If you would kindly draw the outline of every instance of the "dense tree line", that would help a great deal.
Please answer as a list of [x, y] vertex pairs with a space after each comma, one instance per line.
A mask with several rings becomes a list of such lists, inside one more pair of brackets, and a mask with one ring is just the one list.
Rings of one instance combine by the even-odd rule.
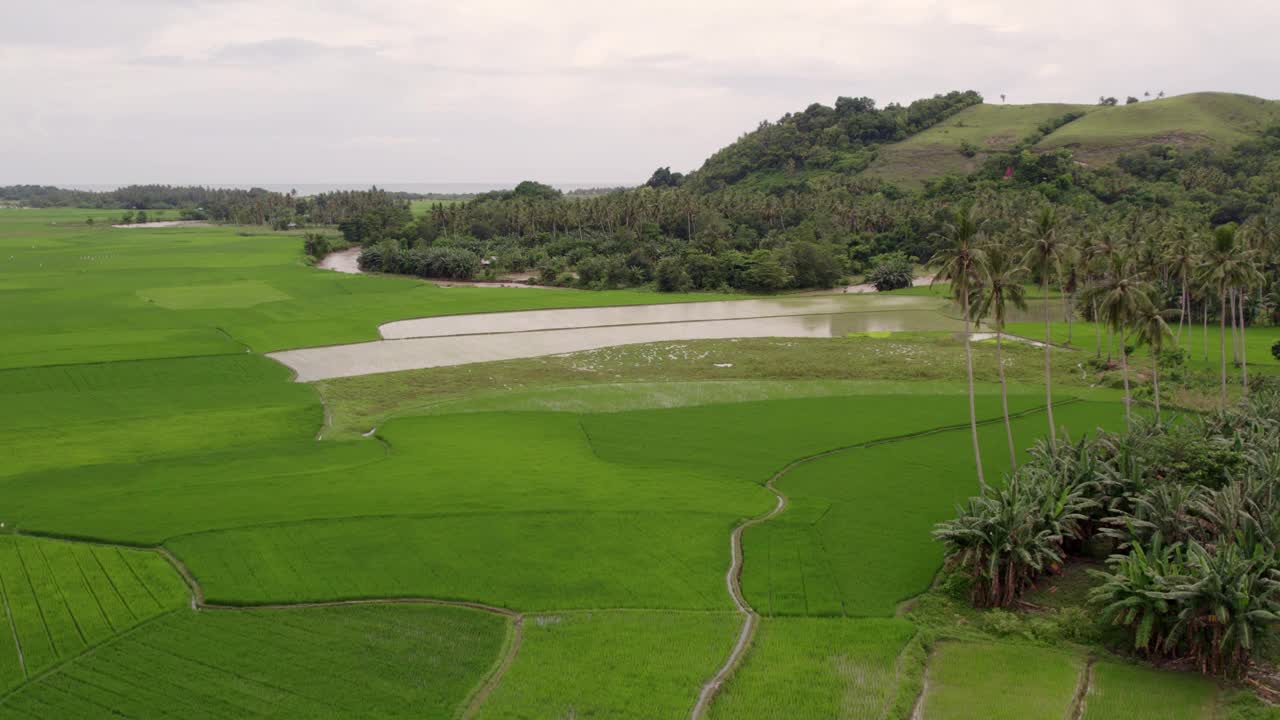
[[259, 188], [245, 190], [194, 186], [134, 185], [108, 191], [69, 190], [50, 186], [20, 185], [0, 188], [0, 200], [31, 207], [81, 207], [130, 211], [146, 209], [178, 209], [182, 218], [241, 224], [269, 225], [282, 229], [290, 225], [332, 225], [370, 213], [388, 212], [393, 208], [408, 213], [409, 200], [415, 196], [405, 193], [389, 193], [375, 187], [365, 191], [339, 191], [299, 197], [296, 192], [278, 193]]

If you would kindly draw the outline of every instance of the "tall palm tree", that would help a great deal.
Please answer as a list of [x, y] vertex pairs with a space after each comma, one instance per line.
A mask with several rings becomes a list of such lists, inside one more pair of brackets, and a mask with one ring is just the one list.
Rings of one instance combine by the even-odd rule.
[[1009, 305], [1025, 310], [1026, 306], [1024, 280], [1027, 268], [1016, 258], [1015, 249], [1002, 242], [992, 242], [978, 249], [976, 256], [977, 269], [982, 280], [982, 287], [977, 291], [978, 303], [975, 309], [975, 318], [992, 317], [996, 331], [997, 366], [1001, 390], [1002, 410], [1012, 470], [1017, 468], [1017, 459], [1008, 405], [1006, 380], [1003, 359], [1002, 338]]
[[1109, 270], [1089, 292], [1098, 303], [1100, 320], [1119, 333], [1121, 344], [1121, 360], [1125, 397], [1126, 423], [1131, 423], [1131, 408], [1132, 402], [1127, 357], [1126, 334], [1136, 318], [1144, 312], [1146, 305], [1150, 304], [1148, 285], [1140, 272], [1136, 269], [1135, 264], [1126, 253], [1115, 253], [1111, 259]]
[[933, 283], [941, 281], [950, 282], [952, 297], [961, 303], [963, 317], [971, 433], [976, 467], [981, 494], [985, 496], [987, 491], [977, 428], [971, 333], [971, 292], [981, 284], [978, 272], [977, 252], [983, 233], [983, 223], [972, 203], [955, 209], [953, 215], [943, 224], [942, 231], [934, 237], [940, 244], [940, 248], [928, 263], [935, 268]]
[[[1197, 277], [1204, 287], [1213, 289], [1217, 293], [1220, 307], [1220, 358], [1221, 404], [1224, 409], [1227, 404], [1226, 322], [1229, 311], [1228, 294], [1241, 284], [1249, 282], [1249, 272], [1246, 260], [1237, 245], [1235, 225], [1221, 225], [1214, 230], [1213, 245], [1205, 257]], [[1232, 322], [1234, 331], [1235, 318], [1233, 313]]]
[[1261, 287], [1266, 281], [1266, 277], [1258, 268], [1259, 251], [1251, 249], [1241, 255], [1240, 262], [1239, 285], [1236, 292], [1238, 320], [1240, 340], [1239, 344], [1242, 375], [1242, 388], [1245, 395], [1249, 393], [1249, 383], [1247, 357], [1247, 342], [1245, 321], [1244, 304], [1249, 289], [1256, 286]]
[[1189, 312], [1190, 303], [1189, 282], [1200, 261], [1198, 251], [1199, 237], [1185, 222], [1179, 222], [1172, 225], [1168, 234], [1163, 255], [1164, 267], [1171, 277], [1178, 281], [1180, 288], [1180, 307], [1177, 338], [1177, 343], [1181, 343], [1182, 332], [1184, 321]]
[[1058, 218], [1055, 210], [1050, 206], [1045, 206], [1036, 217], [1028, 222], [1026, 231], [1030, 244], [1025, 255], [1025, 264], [1038, 274], [1044, 300], [1044, 324], [1045, 328], [1044, 365], [1046, 405], [1050, 430], [1050, 446], [1056, 448], [1056, 426], [1053, 415], [1051, 379], [1051, 350], [1052, 344], [1050, 310], [1048, 299], [1050, 280], [1060, 275], [1067, 244], [1060, 235]]
[[[1081, 245], [1079, 258], [1085, 277], [1086, 285], [1091, 284], [1100, 276], [1105, 274], [1108, 260], [1117, 249], [1108, 228], [1095, 226], [1085, 236], [1085, 240]], [[1102, 324], [1099, 314], [1096, 298], [1090, 299], [1090, 295], [1086, 291], [1084, 299], [1091, 308], [1095, 334], [1095, 357], [1101, 359], [1101, 332]]]
[[1143, 303], [1138, 303], [1133, 321], [1136, 332], [1136, 338], [1139, 344], [1145, 344], [1150, 347], [1153, 360], [1153, 382], [1154, 404], [1157, 424], [1161, 417], [1160, 387], [1159, 383], [1160, 357], [1166, 341], [1173, 337], [1165, 318], [1165, 313], [1154, 298], [1149, 298]]

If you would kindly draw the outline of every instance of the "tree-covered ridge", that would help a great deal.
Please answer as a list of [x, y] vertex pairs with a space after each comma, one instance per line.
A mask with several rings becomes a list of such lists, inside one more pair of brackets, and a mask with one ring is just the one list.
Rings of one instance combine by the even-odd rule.
[[800, 113], [785, 115], [776, 122], [763, 121], [759, 127], [711, 156], [688, 180], [703, 191], [713, 191], [738, 182], [753, 173], [766, 172], [828, 169], [843, 172], [856, 172], [864, 169], [874, 156], [867, 149], [878, 144], [898, 141], [932, 126], [968, 107], [982, 103], [982, 96], [972, 90], [949, 93], [915, 101], [906, 106], [894, 104], [879, 109], [872, 98], [838, 97], [833, 108], [816, 102]]

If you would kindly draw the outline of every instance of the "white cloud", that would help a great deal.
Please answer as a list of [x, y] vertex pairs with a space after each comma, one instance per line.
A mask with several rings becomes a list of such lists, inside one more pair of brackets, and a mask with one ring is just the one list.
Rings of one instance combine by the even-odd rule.
[[1238, 0], [1227, 7], [1202, 0], [1076, 0], [1070, 4], [1045, 0], [831, 0], [786, 4], [733, 0], [655, 0], [645, 3], [608, 3], [597, 0], [471, 0], [465, 3], [388, 0], [137, 0], [63, 0], [11, 9], [0, 27], [0, 82], [9, 100], [0, 109], [0, 182], [253, 182], [364, 179], [381, 181], [513, 181], [530, 176], [553, 181], [639, 182], [658, 164], [691, 169], [710, 153], [765, 119], [840, 95], [868, 95], [884, 103], [968, 87], [1015, 102], [1088, 101], [1103, 93], [1115, 95], [1219, 89], [1275, 96], [1280, 57], [1268, 51], [1280, 12], [1269, 0]]

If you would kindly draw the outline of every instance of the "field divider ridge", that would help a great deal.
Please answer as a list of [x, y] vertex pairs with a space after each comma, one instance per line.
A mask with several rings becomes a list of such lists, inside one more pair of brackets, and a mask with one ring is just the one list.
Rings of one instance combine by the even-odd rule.
[[191, 609], [224, 612], [250, 612], [260, 610], [272, 611], [372, 605], [428, 605], [469, 609], [501, 616], [509, 621], [504, 645], [498, 658], [485, 678], [469, 695], [461, 716], [465, 720], [475, 717], [482, 705], [498, 686], [515, 660], [523, 640], [524, 614], [515, 610], [472, 601], [450, 600], [421, 597], [395, 598], [376, 598], [246, 605], [237, 605], [205, 602], [203, 588], [185, 564], [165, 547], [156, 547], [156, 551], [167, 560], [183, 579], [191, 592]]
[[[760, 618], [758, 612], [747, 602], [741, 588], [741, 578], [744, 562], [741, 538], [746, 529], [766, 522], [783, 513], [789, 498], [776, 487], [776, 483], [796, 468], [814, 461], [844, 452], [966, 429], [971, 424], [967, 422], [931, 428], [926, 430], [882, 438], [828, 450], [794, 460], [772, 475], [763, 486], [777, 498], [775, 506], [764, 514], [749, 518], [735, 526], [730, 535], [731, 562], [726, 575], [726, 583], [730, 596], [738, 611], [744, 618], [742, 629], [729, 656], [714, 676], [702, 686], [690, 716], [691, 720], [701, 720], [720, 689], [741, 663], [754, 637]], [[1047, 406], [1041, 405], [1008, 415], [1010, 419], [1021, 418], [1043, 412]], [[978, 425], [985, 426], [1001, 422], [1005, 419], [1001, 416], [977, 421]], [[1059, 406], [1080, 402], [1080, 398], [1068, 398], [1053, 404]]]
[[7, 588], [2, 575], [0, 575], [0, 597], [3, 601], [4, 609], [12, 635], [15, 648], [18, 658], [24, 681], [29, 677], [25, 662], [25, 658], [22, 649], [21, 643], [16, 626], [16, 621], [11, 610], [8, 597]]
[[171, 609], [148, 618], [126, 630], [106, 638], [99, 642], [86, 646], [79, 652], [72, 656], [59, 659], [33, 677], [28, 677], [26, 682], [15, 686], [0, 694], [0, 706], [4, 705], [9, 697], [17, 693], [30, 684], [38, 681], [59, 671], [65, 666], [81, 658], [94, 654], [98, 649], [115, 643], [137, 632], [143, 628], [179, 610]]

